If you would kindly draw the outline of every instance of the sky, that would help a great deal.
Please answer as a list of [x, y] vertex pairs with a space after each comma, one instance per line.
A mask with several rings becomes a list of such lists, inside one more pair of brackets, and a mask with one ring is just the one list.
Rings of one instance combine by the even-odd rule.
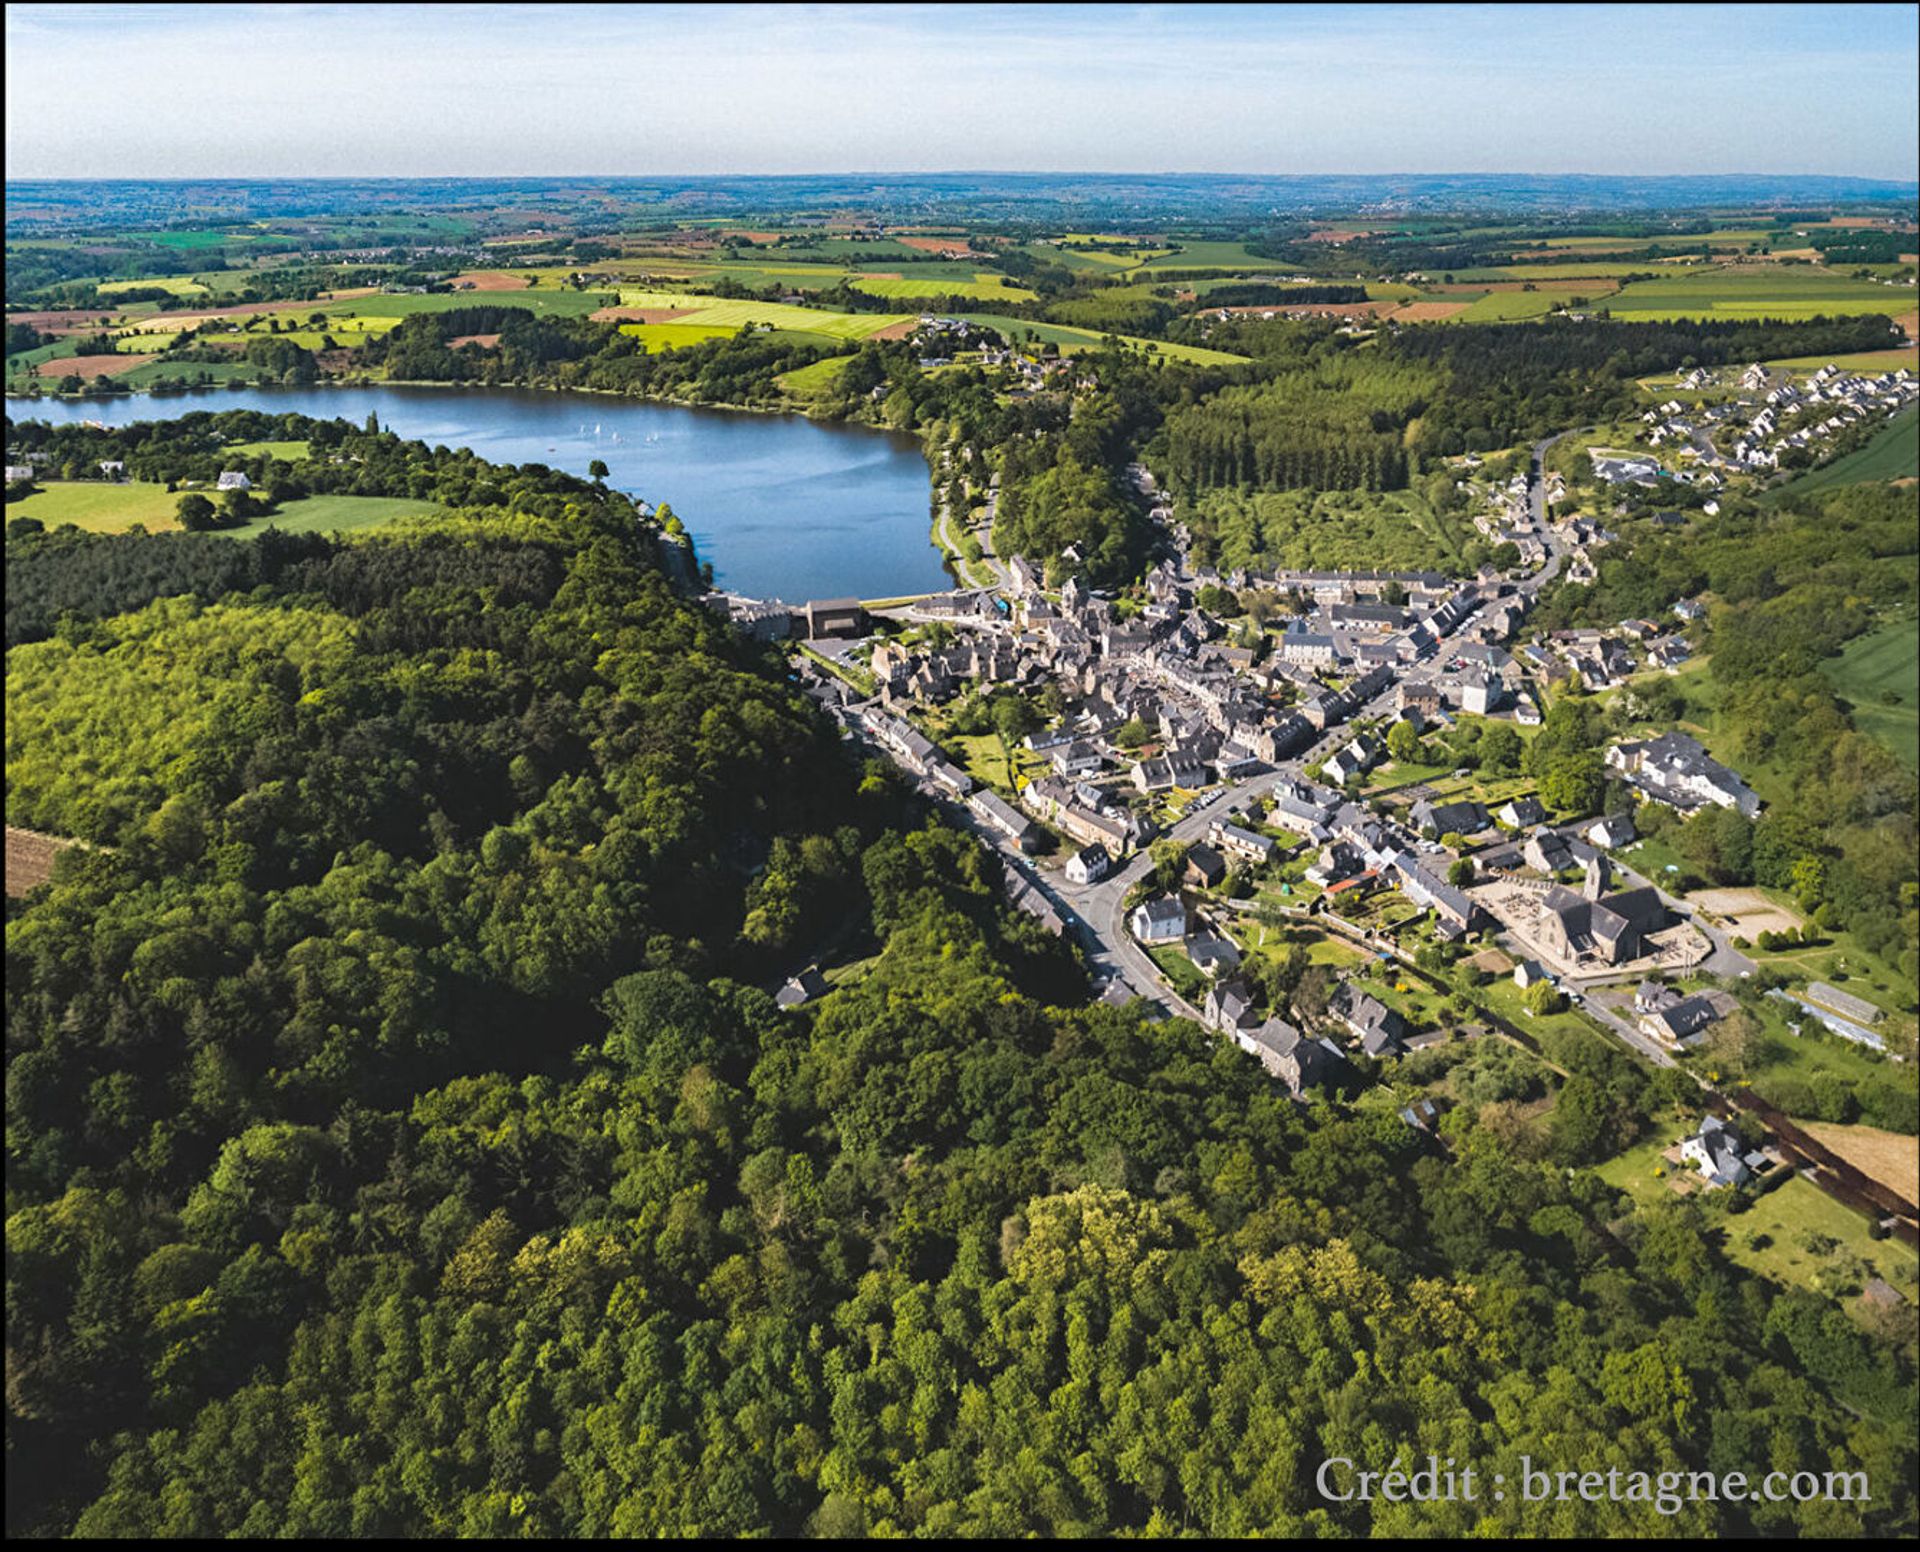
[[68, 3], [6, 6], [7, 177], [529, 176], [976, 171], [1327, 173], [1809, 173], [1915, 180], [1920, 168], [1920, 7], [1892, 5], [1092, 6], [140, 5]]

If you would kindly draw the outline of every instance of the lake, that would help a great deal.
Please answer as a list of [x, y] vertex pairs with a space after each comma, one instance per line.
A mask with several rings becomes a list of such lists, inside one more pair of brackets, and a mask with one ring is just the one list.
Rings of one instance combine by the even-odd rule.
[[369, 412], [403, 438], [467, 449], [497, 464], [541, 463], [584, 477], [595, 457], [608, 464], [610, 485], [651, 502], [670, 504], [723, 587], [748, 595], [796, 602], [827, 597], [882, 598], [952, 586], [930, 536], [929, 473], [916, 439], [861, 427], [826, 425], [799, 416], [751, 414], [556, 392], [395, 387], [260, 388], [75, 400], [8, 400], [9, 417], [121, 425], [207, 410], [244, 409], [364, 422]]

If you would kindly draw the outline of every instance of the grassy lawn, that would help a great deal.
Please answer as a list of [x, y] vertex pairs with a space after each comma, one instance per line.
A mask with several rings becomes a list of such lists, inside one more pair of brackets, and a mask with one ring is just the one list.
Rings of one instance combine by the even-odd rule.
[[1034, 778], [1048, 772], [1049, 763], [1045, 756], [1021, 747], [1013, 748], [1013, 770], [1010, 778], [1006, 759], [999, 738], [993, 734], [965, 735], [947, 733], [937, 735], [939, 743], [955, 758], [976, 782], [1007, 792], [1018, 791]]
[[1673, 1172], [1660, 1155], [1694, 1129], [1690, 1124], [1675, 1120], [1662, 1125], [1648, 1138], [1600, 1165], [1595, 1172], [1612, 1187], [1630, 1195], [1638, 1205], [1650, 1205], [1674, 1198], [1677, 1194], [1668, 1182]]
[[1883, 627], [1849, 643], [1839, 656], [1822, 664], [1822, 672], [1852, 705], [1854, 722], [1863, 731], [1886, 744], [1910, 770], [1920, 769], [1920, 619], [1909, 618]]
[[121, 533], [138, 524], [152, 531], [176, 529], [180, 492], [169, 492], [162, 483], [135, 481], [121, 483], [49, 481], [28, 498], [6, 504], [6, 518], [35, 517], [50, 530], [68, 522], [90, 532]]
[[850, 361], [851, 357], [830, 357], [782, 374], [775, 380], [782, 390], [796, 398], [810, 401], [826, 395]]
[[[1869, 1235], [1867, 1220], [1832, 1199], [1806, 1180], [1795, 1177], [1760, 1195], [1746, 1211], [1725, 1217], [1722, 1250], [1731, 1261], [1774, 1281], [1832, 1295], [1833, 1274], [1842, 1262], [1855, 1261], [1914, 1299], [1920, 1262], [1913, 1250], [1895, 1239], [1876, 1241]], [[1665, 1150], [1693, 1131], [1697, 1123], [1674, 1121], [1663, 1125], [1654, 1135], [1599, 1166], [1595, 1173], [1643, 1207], [1676, 1197], [1669, 1181], [1679, 1175], [1698, 1177], [1687, 1165], [1676, 1170], [1660, 1157]], [[1836, 1242], [1832, 1248], [1807, 1249], [1810, 1235]], [[1701, 1193], [1703, 1201], [1722, 1201], [1726, 1192]]]
[[1143, 946], [1149, 956], [1160, 969], [1178, 994], [1189, 1001], [1197, 1002], [1204, 998], [1208, 984], [1206, 977], [1191, 962], [1180, 949], [1167, 945]]
[[256, 456], [264, 455], [290, 463], [303, 461], [309, 456], [309, 443], [304, 440], [262, 440], [228, 445], [226, 451], [235, 455]]
[[1230, 933], [1246, 958], [1284, 959], [1295, 945], [1306, 946], [1311, 964], [1323, 964], [1342, 969], [1362, 963], [1369, 956], [1340, 939], [1307, 926], [1266, 927], [1248, 915], [1232, 919]]
[[[1832, 1295], [1840, 1293], [1835, 1275], [1848, 1260], [1860, 1263], [1867, 1276], [1879, 1276], [1913, 1300], [1920, 1263], [1914, 1250], [1895, 1239], [1872, 1240], [1865, 1218], [1838, 1203], [1803, 1178], [1794, 1178], [1760, 1197], [1749, 1210], [1726, 1220], [1724, 1249], [1729, 1259], [1759, 1274], [1782, 1283]], [[1808, 1249], [1808, 1239], [1814, 1236], [1837, 1242], [1832, 1248]], [[1756, 1248], [1756, 1237], [1766, 1241]]]
[[213, 530], [237, 538], [255, 538], [272, 527], [288, 533], [337, 532], [380, 525], [399, 518], [440, 512], [441, 508], [433, 502], [402, 498], [319, 495], [283, 503], [274, 513], [255, 519], [242, 528]]

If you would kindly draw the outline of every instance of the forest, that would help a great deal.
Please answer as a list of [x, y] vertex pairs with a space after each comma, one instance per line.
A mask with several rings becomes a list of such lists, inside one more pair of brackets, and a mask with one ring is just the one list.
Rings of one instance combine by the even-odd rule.
[[[8, 648], [8, 815], [87, 837], [7, 920], [9, 1532], [92, 1535], [1580, 1534], [1618, 1532], [1621, 1509], [1598, 1503], [1326, 1503], [1312, 1483], [1323, 1458], [1449, 1455], [1511, 1473], [1521, 1455], [1624, 1470], [1865, 1469], [1872, 1504], [1698, 1503], [1644, 1520], [1649, 1534], [1913, 1533], [1911, 1348], [1736, 1268], [1695, 1203], [1636, 1207], [1590, 1172], [1618, 1121], [1686, 1103], [1622, 1058], [1577, 1070], [1552, 1158], [1515, 1150], [1493, 1111], [1461, 1105], [1442, 1151], [1387, 1111], [1296, 1105], [1238, 1050], [1191, 1025], [1097, 1005], [1068, 953], [1002, 902], [989, 854], [927, 813], [881, 763], [850, 757], [770, 658], [670, 587], [653, 534], [624, 496], [519, 470], [454, 472], [500, 500], [288, 548], [225, 576], [185, 536], [112, 538], [170, 581], [88, 617], [36, 573], [119, 574], [93, 541], [10, 535], [8, 577], [57, 628]], [[1131, 421], [1048, 427], [1023, 482], [1060, 485]], [[767, 989], [831, 945], [850, 971], [815, 1005], [783, 1013]]]

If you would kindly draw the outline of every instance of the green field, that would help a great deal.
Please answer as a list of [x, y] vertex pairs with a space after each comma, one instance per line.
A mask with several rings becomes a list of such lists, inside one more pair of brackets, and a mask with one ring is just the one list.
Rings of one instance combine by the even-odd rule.
[[233, 454], [247, 456], [265, 456], [291, 463], [307, 459], [310, 444], [305, 440], [265, 440], [228, 445], [226, 451]]
[[1911, 372], [1920, 371], [1920, 346], [1909, 345], [1888, 350], [1823, 357], [1802, 357], [1774, 360], [1761, 363], [1770, 369], [1789, 372], [1797, 376], [1807, 375], [1831, 364], [1845, 371], [1871, 375], [1889, 372], [1904, 367]]
[[1713, 266], [1629, 284], [1606, 303], [1615, 318], [1630, 321], [1663, 321], [1681, 318], [1798, 318], [1883, 313], [1894, 315], [1912, 309], [1912, 294], [1869, 281], [1857, 280], [1811, 266]]
[[6, 504], [6, 518], [33, 517], [50, 529], [69, 523], [90, 532], [120, 533], [137, 524], [154, 531], [177, 528], [178, 492], [169, 492], [162, 483], [131, 481], [122, 483], [48, 481], [31, 497]]
[[1852, 706], [1855, 725], [1891, 748], [1910, 770], [1920, 770], [1920, 620], [1906, 619], [1853, 640], [1837, 657], [1824, 662], [1821, 669]]
[[[1914, 1250], [1896, 1239], [1875, 1240], [1869, 1235], [1867, 1219], [1832, 1200], [1807, 1180], [1794, 1178], [1761, 1196], [1748, 1211], [1727, 1221], [1725, 1248], [1728, 1258], [1761, 1275], [1818, 1292], [1839, 1291], [1823, 1286], [1842, 1257], [1857, 1261], [1912, 1299], [1916, 1291], [1916, 1256]], [[1833, 1249], [1816, 1251], [1807, 1248], [1810, 1235], [1838, 1241]], [[1769, 1242], [1755, 1247], [1755, 1237], [1762, 1237]]]
[[[1472, 303], [1456, 317], [1462, 322], [1511, 322], [1543, 317], [1559, 306], [1570, 305], [1573, 294], [1585, 294], [1596, 306], [1606, 295], [1611, 282], [1597, 282], [1592, 293], [1575, 293], [1562, 289], [1535, 291], [1502, 291], [1490, 292]], [[1441, 296], [1438, 300], [1453, 300]]]
[[[68, 522], [90, 532], [121, 533], [138, 524], [153, 532], [176, 530], [180, 492], [168, 492], [162, 484], [134, 481], [121, 484], [85, 482], [51, 482], [32, 497], [6, 505], [7, 519], [30, 515], [51, 529]], [[288, 532], [329, 532], [372, 526], [400, 517], [439, 511], [435, 503], [399, 498], [320, 495], [286, 503], [274, 513], [240, 528], [213, 531], [249, 539], [274, 526]], [[234, 452], [303, 448], [303, 443], [258, 443], [237, 445]]]
[[1766, 494], [1762, 501], [1772, 504], [1786, 497], [1808, 495], [1840, 486], [1886, 480], [1909, 479], [1920, 475], [1920, 406], [1911, 406], [1894, 418], [1867, 444]]
[[912, 321], [912, 314], [849, 314], [780, 303], [723, 300], [695, 296], [666, 294], [666, 300], [660, 300], [662, 293], [648, 293], [649, 300], [626, 305], [671, 306], [693, 309], [685, 317], [673, 320], [674, 326], [703, 325], [715, 328], [737, 328], [750, 324], [769, 324], [776, 328], [851, 340], [865, 338], [896, 324]]
[[782, 374], [775, 380], [782, 390], [795, 398], [809, 400], [823, 396], [837, 379], [851, 358], [842, 356], [827, 358]]
[[213, 530], [229, 537], [252, 539], [271, 528], [290, 533], [337, 532], [376, 526], [400, 518], [435, 513], [441, 510], [435, 503], [404, 498], [319, 495], [285, 503], [272, 514], [253, 520], [242, 528]]
[[1251, 254], [1242, 242], [1193, 240], [1181, 242], [1178, 251], [1170, 252], [1139, 265], [1132, 272], [1146, 278], [1157, 271], [1214, 268], [1249, 272], [1281, 270], [1291, 267], [1278, 261]]
[[661, 324], [624, 324], [619, 331], [638, 339], [651, 352], [679, 348], [713, 338], [733, 337], [739, 332], [738, 328], [698, 323], [673, 322]]
[[[991, 314], [964, 313], [956, 315], [971, 323], [994, 329], [1013, 342], [1053, 343], [1059, 346], [1064, 354], [1099, 347], [1105, 337], [1099, 331]], [[1245, 359], [1229, 353], [1193, 346], [1122, 336], [1125, 344], [1144, 348], [1165, 358], [1204, 364], [1227, 365], [1237, 363]]]
[[956, 295], [989, 302], [1021, 302], [1034, 300], [1037, 294], [1000, 277], [989, 275], [977, 275], [965, 280], [947, 280], [936, 277], [922, 277], [916, 272], [912, 277], [897, 280], [864, 278], [852, 282], [854, 290], [881, 297], [904, 299]]
[[102, 295], [113, 295], [121, 292], [139, 289], [161, 289], [176, 295], [189, 296], [206, 294], [208, 288], [190, 276], [160, 277], [102, 282], [96, 288]]
[[128, 389], [145, 389], [161, 382], [179, 381], [191, 385], [198, 383], [213, 384], [244, 383], [253, 381], [258, 375], [258, 368], [241, 360], [230, 362], [172, 362], [165, 358], [144, 363], [130, 371], [118, 374], [114, 380], [117, 386]]

